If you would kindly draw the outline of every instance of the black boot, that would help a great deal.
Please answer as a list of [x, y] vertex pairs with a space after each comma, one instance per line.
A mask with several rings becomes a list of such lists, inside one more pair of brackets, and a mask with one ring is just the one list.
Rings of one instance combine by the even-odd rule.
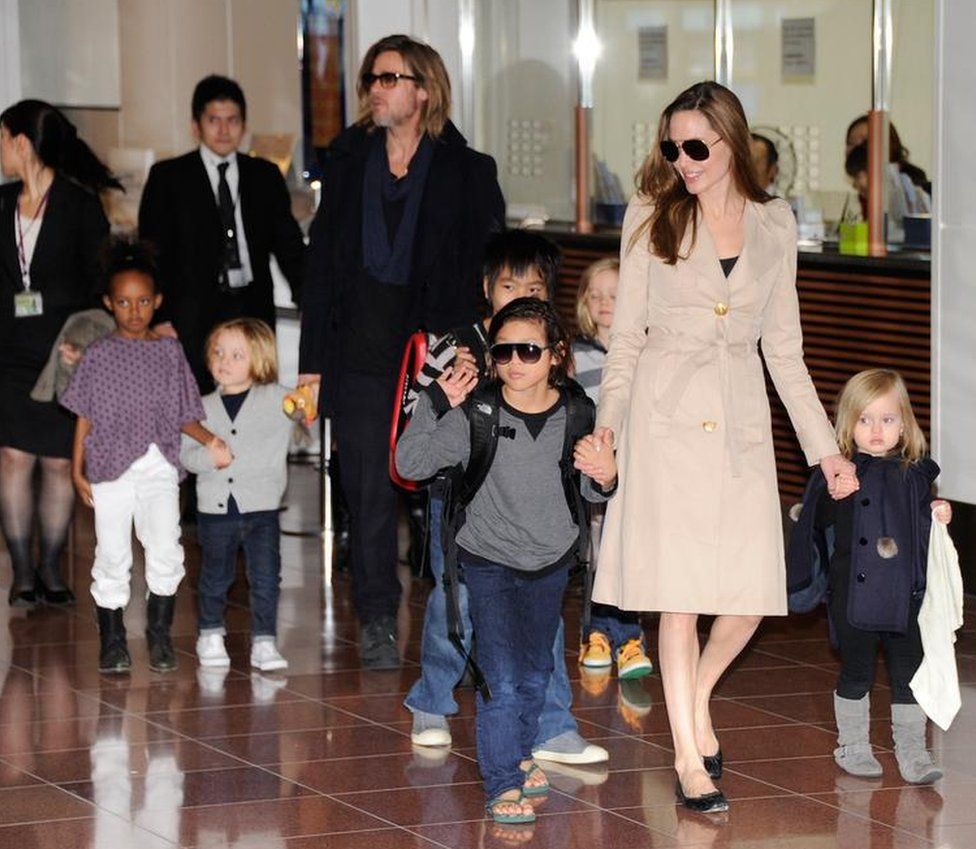
[[124, 609], [120, 608], [112, 610], [96, 606], [100, 640], [99, 673], [121, 673], [128, 672], [131, 666], [131, 660], [126, 645], [126, 633], [123, 617]]
[[40, 565], [36, 576], [37, 582], [36, 586], [38, 601], [57, 606], [73, 605], [76, 601], [73, 593], [66, 585], [61, 577], [59, 564], [63, 544], [59, 544], [49, 549], [42, 541]]
[[13, 574], [8, 600], [10, 606], [30, 609], [35, 606], [37, 599], [35, 587], [35, 576], [30, 561], [30, 546], [28, 540], [11, 540], [7, 539], [7, 546], [11, 561]]
[[163, 672], [175, 670], [177, 664], [170, 637], [170, 629], [172, 624], [175, 605], [175, 595], [167, 596], [159, 596], [149, 592], [146, 613], [147, 618], [146, 635], [149, 652], [149, 664], [152, 671]]

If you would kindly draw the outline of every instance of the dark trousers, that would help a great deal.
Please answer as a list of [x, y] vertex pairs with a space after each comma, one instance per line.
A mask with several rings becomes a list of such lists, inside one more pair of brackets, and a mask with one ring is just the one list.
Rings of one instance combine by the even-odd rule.
[[831, 567], [831, 594], [829, 602], [829, 614], [841, 656], [841, 668], [836, 689], [839, 696], [846, 699], [859, 700], [873, 687], [879, 643], [883, 653], [891, 689], [892, 704], [916, 704], [909, 685], [922, 660], [923, 650], [917, 619], [922, 599], [913, 599], [910, 607], [908, 627], [906, 633], [862, 630], [851, 625], [848, 619], [848, 608], [850, 567], [849, 562]]
[[199, 631], [223, 629], [228, 593], [235, 579], [238, 550], [243, 549], [249, 589], [252, 637], [276, 636], [276, 628], [281, 566], [279, 543], [279, 516], [277, 511], [263, 511], [255, 513], [244, 513], [234, 517], [198, 515], [198, 538], [203, 552], [198, 591]]
[[340, 379], [337, 396], [339, 408], [334, 418], [337, 451], [341, 456], [341, 478], [350, 517], [350, 564], [353, 605], [362, 624], [387, 616], [396, 616], [401, 590], [396, 573], [397, 555], [397, 515], [398, 493], [389, 476], [389, 439], [395, 384], [392, 374], [389, 379], [360, 374], [344, 374]]
[[473, 630], [477, 644], [477, 659], [490, 689], [491, 697], [487, 702], [477, 694], [476, 734], [477, 756], [487, 798], [492, 799], [508, 789], [521, 788], [524, 778], [519, 766], [520, 761], [531, 758], [548, 685], [554, 666], [552, 647], [560, 621], [562, 602], [569, 571], [567, 566], [538, 579], [496, 564], [462, 564]]

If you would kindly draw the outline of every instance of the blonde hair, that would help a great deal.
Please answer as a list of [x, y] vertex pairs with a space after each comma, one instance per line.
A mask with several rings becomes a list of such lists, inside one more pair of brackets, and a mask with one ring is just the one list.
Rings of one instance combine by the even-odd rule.
[[275, 335], [267, 323], [258, 319], [245, 317], [221, 322], [212, 329], [207, 338], [205, 348], [206, 361], [208, 365], [212, 359], [219, 334], [225, 331], [239, 332], [244, 338], [249, 351], [250, 367], [250, 378], [258, 385], [274, 383], [278, 378], [278, 366]]
[[838, 396], [836, 408], [836, 432], [838, 444], [843, 455], [850, 458], [855, 454], [854, 429], [865, 408], [882, 396], [894, 391], [898, 400], [903, 427], [896, 449], [906, 464], [917, 461], [927, 455], [927, 444], [926, 439], [915, 417], [904, 380], [898, 372], [890, 369], [874, 368], [859, 372], [849, 379]]
[[642, 234], [648, 233], [651, 252], [667, 264], [674, 265], [680, 259], [688, 259], [678, 253], [689, 226], [691, 231], [689, 250], [694, 246], [697, 235], [699, 202], [697, 196], [689, 192], [672, 164], [665, 160], [660, 150], [660, 143], [669, 139], [670, 120], [676, 112], [697, 110], [706, 118], [710, 126], [730, 150], [732, 179], [737, 190], [745, 199], [759, 203], [767, 203], [771, 198], [759, 184], [751, 160], [749, 128], [741, 102], [731, 90], [714, 81], [703, 81], [690, 87], [677, 96], [660, 115], [656, 140], [637, 175], [636, 181], [639, 194], [653, 201], [653, 210], [635, 231], [630, 243], [626, 246], [629, 250]]
[[421, 129], [434, 139], [439, 137], [450, 117], [451, 89], [449, 77], [440, 55], [433, 48], [406, 35], [390, 35], [371, 45], [363, 60], [357, 80], [357, 92], [359, 103], [356, 123], [371, 131], [375, 128], [369, 102], [369, 89], [363, 82], [364, 75], [371, 72], [376, 58], [383, 52], [396, 52], [401, 56], [408, 72], [418, 78], [414, 84], [428, 93], [428, 99], [421, 107]]
[[577, 292], [576, 307], [576, 314], [577, 324], [581, 335], [587, 338], [594, 338], [597, 334], [597, 327], [587, 304], [587, 291], [592, 280], [599, 274], [605, 271], [619, 272], [620, 264], [618, 259], [614, 257], [604, 257], [590, 264], [581, 274]]

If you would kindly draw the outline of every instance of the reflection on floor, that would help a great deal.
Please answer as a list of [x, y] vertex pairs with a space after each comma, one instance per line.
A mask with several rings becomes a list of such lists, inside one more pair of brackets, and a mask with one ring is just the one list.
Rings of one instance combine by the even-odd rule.
[[[875, 688], [873, 735], [886, 775], [868, 782], [843, 775], [834, 767], [831, 695], [836, 666], [821, 617], [767, 621], [756, 643], [719, 688], [714, 714], [728, 766], [721, 786], [733, 803], [729, 814], [717, 819], [687, 814], [675, 806], [665, 709], [658, 675], [620, 687], [616, 679], [580, 678], [573, 645], [566, 648], [581, 733], [611, 750], [609, 768], [551, 768], [552, 789], [533, 828], [493, 827], [485, 821], [474, 753], [472, 692], [460, 692], [461, 714], [452, 721], [453, 750], [411, 750], [408, 715], [399, 702], [416, 676], [425, 585], [409, 585], [400, 619], [405, 665], [399, 672], [359, 672], [348, 586], [342, 575], [323, 588], [318, 538], [284, 537], [280, 644], [291, 665], [286, 675], [257, 675], [248, 669], [246, 596], [238, 587], [228, 621], [232, 669], [206, 673], [196, 665], [194, 595], [198, 552], [188, 534], [189, 575], [181, 591], [175, 628], [180, 668], [169, 676], [148, 672], [141, 604], [133, 601], [126, 616], [134, 664], [131, 676], [100, 676], [96, 671], [97, 633], [87, 594], [92, 547], [90, 513], [80, 511], [71, 554], [74, 587], [81, 601], [74, 610], [9, 611], [5, 604], [10, 561], [0, 552], [4, 584], [0, 606], [0, 847], [140, 849], [179, 846], [309, 849], [496, 846], [593, 847], [950, 847], [976, 847], [976, 605], [970, 604], [958, 647], [965, 707], [948, 734], [932, 733], [932, 745], [947, 777], [934, 788], [907, 788], [898, 776], [891, 747], [886, 687]], [[284, 526], [295, 530], [314, 525], [318, 510], [312, 469], [295, 466]], [[573, 633], [579, 604], [577, 590], [567, 602], [567, 634]], [[142, 599], [145, 586], [138, 577], [132, 598]], [[652, 622], [648, 623], [649, 646], [656, 645]]]

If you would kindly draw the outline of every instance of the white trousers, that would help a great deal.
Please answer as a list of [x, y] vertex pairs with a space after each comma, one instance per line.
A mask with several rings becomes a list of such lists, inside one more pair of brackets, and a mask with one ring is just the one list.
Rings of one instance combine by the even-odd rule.
[[96, 545], [92, 574], [93, 582], [91, 591], [97, 606], [108, 609], [125, 608], [130, 598], [130, 575], [133, 559], [131, 534], [134, 521], [136, 535], [144, 549], [146, 582], [151, 592], [160, 596], [174, 595], [184, 574], [184, 553], [180, 541], [178, 474], [154, 443], [117, 480], [92, 484], [95, 519]]

